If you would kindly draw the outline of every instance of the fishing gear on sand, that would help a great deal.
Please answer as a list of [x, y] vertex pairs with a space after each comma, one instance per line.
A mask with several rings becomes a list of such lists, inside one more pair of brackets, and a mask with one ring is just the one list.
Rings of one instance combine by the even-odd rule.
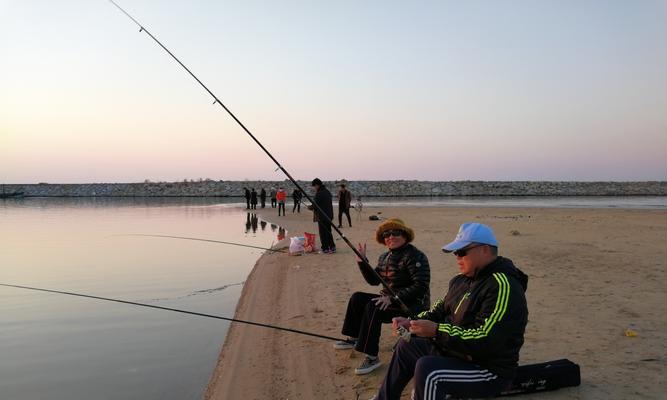
[[144, 32], [173, 58], [201, 86], [214, 100], [213, 104], [219, 104], [264, 152], [276, 165], [292, 183], [312, 205], [317, 212], [319, 217], [331, 226], [346, 244], [370, 269], [374, 273], [385, 290], [406, 315], [411, 315], [410, 310], [404, 302], [398, 297], [396, 293], [377, 272], [370, 265], [367, 258], [358, 251], [355, 247], [343, 233], [306, 192], [279, 162], [262, 144], [250, 131], [196, 75], [191, 71], [168, 49], [139, 22], [113, 0], [108, 0], [140, 28], [138, 32]]
[[314, 333], [291, 328], [283, 327], [267, 324], [227, 317], [216, 315], [160, 306], [130, 301], [72, 292], [49, 289], [19, 285], [0, 283], [0, 286], [21, 289], [65, 295], [87, 298], [119, 303], [143, 307], [163, 310], [209, 318], [234, 322], [274, 329], [324, 339], [335, 341], [351, 342], [347, 339], [343, 339]]

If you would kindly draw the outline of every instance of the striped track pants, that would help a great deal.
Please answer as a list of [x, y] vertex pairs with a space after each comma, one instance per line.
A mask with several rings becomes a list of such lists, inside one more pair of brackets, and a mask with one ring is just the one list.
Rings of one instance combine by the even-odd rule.
[[414, 377], [414, 385], [413, 400], [430, 400], [452, 398], [480, 398], [493, 397], [506, 387], [509, 382], [499, 377], [493, 373], [473, 363], [454, 358], [438, 356], [429, 340], [413, 337], [410, 342], [400, 341], [396, 348], [389, 366], [387, 374], [378, 394], [378, 400], [398, 400], [407, 383]]

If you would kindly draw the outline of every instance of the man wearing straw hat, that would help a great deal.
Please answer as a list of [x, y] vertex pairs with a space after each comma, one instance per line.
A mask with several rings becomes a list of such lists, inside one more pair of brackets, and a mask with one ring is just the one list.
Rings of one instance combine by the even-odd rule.
[[[427, 256], [410, 243], [414, 240], [414, 231], [401, 220], [396, 218], [385, 221], [378, 227], [375, 235], [377, 242], [387, 247], [387, 251], [380, 255], [378, 265], [375, 270], [413, 314], [426, 310], [430, 304], [430, 271]], [[367, 355], [361, 364], [354, 372], [359, 375], [370, 373], [381, 365], [378, 355], [381, 324], [391, 322], [393, 317], [405, 315], [384, 289], [378, 294], [356, 292], [350, 298], [342, 330], [343, 334], [348, 336], [349, 340], [335, 343], [334, 348], [339, 350], [354, 349]], [[370, 285], [380, 285], [380, 281], [367, 264], [357, 259], [361, 274]], [[365, 256], [366, 245], [359, 244], [358, 251]]]

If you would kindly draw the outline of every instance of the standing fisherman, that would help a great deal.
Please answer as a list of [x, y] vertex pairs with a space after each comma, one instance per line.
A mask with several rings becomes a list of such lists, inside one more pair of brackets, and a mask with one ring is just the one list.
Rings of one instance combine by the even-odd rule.
[[333, 212], [332, 195], [319, 178], [315, 178], [312, 182], [311, 185], [315, 191], [315, 196], [314, 201], [319, 208], [325, 213], [328, 219], [324, 216], [320, 215], [318, 210], [314, 210], [314, 220], [318, 223], [321, 245], [321, 249], [322, 253], [328, 254], [336, 252], [336, 248], [331, 230], [331, 224], [329, 221], [333, 220]]
[[257, 193], [254, 188], [252, 188], [251, 193], [250, 204], [252, 209], [256, 209], [258, 200]]
[[281, 214], [281, 209], [283, 214], [281, 215], [285, 216], [285, 203], [287, 195], [285, 191], [282, 187], [279, 187], [279, 189], [276, 195], [276, 196], [278, 203], [278, 212], [279, 212], [278, 216], [280, 216]]
[[272, 208], [276, 208], [277, 204], [277, 197], [276, 199], [277, 194], [276, 189], [272, 187], [270, 191], [271, 205]]
[[352, 196], [350, 191], [346, 189], [346, 184], [340, 184], [340, 189], [338, 193], [339, 202], [338, 206], [339, 210], [338, 215], [338, 222], [339, 220], [338, 228], [342, 228], [342, 215], [346, 213], [349, 226], [351, 228], [350, 206], [351, 207]]
[[292, 196], [294, 203], [293, 210], [293, 214], [296, 210], [299, 214], [300, 212], [300, 206], [302, 198], [302, 194], [300, 190], [295, 188], [292, 194]]
[[243, 187], [246, 201], [246, 209], [250, 209], [250, 202], [251, 194], [249, 189], [245, 187]]
[[262, 210], [264, 208], [265, 208], [266, 197], [267, 195], [266, 190], [263, 188], [261, 188], [260, 195], [260, 201]]

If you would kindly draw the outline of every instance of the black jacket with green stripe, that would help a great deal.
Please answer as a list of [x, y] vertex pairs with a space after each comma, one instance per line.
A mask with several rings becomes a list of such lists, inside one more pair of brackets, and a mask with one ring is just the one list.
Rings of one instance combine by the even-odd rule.
[[497, 259], [479, 271], [473, 279], [459, 274], [451, 280], [445, 298], [435, 303], [431, 309], [419, 315], [420, 319], [427, 319], [439, 323], [435, 339], [442, 347], [464, 355], [476, 363], [503, 378], [511, 379], [518, 364], [520, 349], [524, 341], [524, 333], [527, 322], [528, 313], [525, 295], [528, 277], [507, 258], [497, 257]]

